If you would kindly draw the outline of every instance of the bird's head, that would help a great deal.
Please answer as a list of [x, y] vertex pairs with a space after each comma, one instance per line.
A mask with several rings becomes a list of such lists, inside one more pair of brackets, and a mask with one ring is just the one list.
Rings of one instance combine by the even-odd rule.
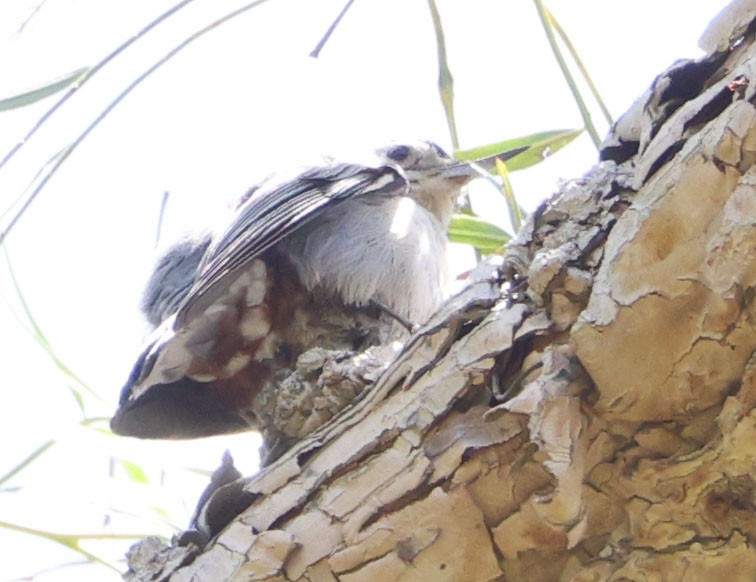
[[394, 144], [378, 149], [377, 154], [382, 163], [401, 168], [410, 185], [409, 195], [438, 218], [444, 226], [448, 226], [458, 202], [461, 189], [478, 173], [468, 163], [455, 160], [436, 144], [429, 141], [419, 141], [412, 144]]

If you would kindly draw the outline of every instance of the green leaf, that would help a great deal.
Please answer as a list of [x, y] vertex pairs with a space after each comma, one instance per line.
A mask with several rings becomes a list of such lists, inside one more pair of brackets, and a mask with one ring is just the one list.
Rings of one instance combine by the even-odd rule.
[[37, 322], [27, 302], [15, 275], [6, 246], [4, 249], [7, 267], [13, 285], [28, 323], [31, 327], [30, 334], [37, 343], [50, 358], [56, 366], [71, 382], [68, 386], [83, 416], [85, 414], [84, 401], [81, 391], [77, 387], [81, 388], [102, 402], [102, 398], [93, 390], [70, 368], [59, 358], [44, 333], [41, 327]]
[[[580, 135], [584, 131], [581, 129], [564, 129], [541, 132], [466, 150], [459, 150], [455, 152], [455, 158], [461, 161], [481, 161], [494, 158], [517, 148], [528, 147], [523, 152], [511, 158], [507, 163], [507, 168], [510, 172], [527, 168], [536, 164], [568, 144]], [[495, 164], [483, 164], [486, 170], [495, 172]]]
[[0, 485], [6, 482], [19, 473], [26, 467], [43, 454], [52, 446], [57, 442], [53, 440], [50, 440], [45, 443], [36, 449], [18, 464], [10, 470], [4, 475], [0, 477]]
[[582, 116], [585, 128], [592, 140], [597, 150], [600, 148], [601, 140], [595, 127], [592, 121], [590, 112], [560, 49], [555, 37], [553, 24], [548, 11], [541, 0], [533, 0], [539, 15], [548, 42], [551, 48], [555, 58], [565, 80], [568, 85]]
[[484, 254], [491, 254], [501, 249], [511, 239], [511, 235], [497, 226], [476, 216], [465, 214], [456, 214], [452, 220], [448, 233], [449, 239], [453, 242], [471, 245]]
[[130, 540], [144, 538], [145, 533], [131, 533], [127, 534], [109, 533], [83, 534], [67, 534], [31, 528], [12, 522], [0, 521], [0, 529], [5, 529], [28, 534], [57, 543], [83, 556], [89, 561], [101, 564], [111, 569], [115, 572], [120, 572], [119, 565], [115, 564], [88, 551], [81, 547], [81, 542], [93, 540], [97, 541], [110, 540]]
[[510, 222], [515, 233], [519, 232], [523, 219], [524, 214], [520, 206], [515, 197], [511, 183], [509, 179], [509, 171], [506, 163], [497, 158], [496, 161], [496, 170], [502, 181], [502, 191], [504, 195], [510, 218]]
[[440, 97], [444, 110], [453, 148], [457, 148], [459, 144], [454, 109], [454, 83], [453, 76], [449, 67], [448, 63], [445, 37], [441, 20], [435, 1], [436, 0], [427, 0], [433, 23], [436, 40], [437, 55], [439, 71], [438, 78], [438, 85]]
[[[199, 38], [208, 33], [217, 30], [219, 26], [270, 0], [254, 0], [225, 14], [192, 34], [170, 50], [137, 77], [106, 106], [64, 151], [64, 153], [50, 169], [39, 183], [31, 190], [24, 205], [15, 212], [4, 231], [0, 232], [0, 245], [11, 230], [18, 222], [34, 200], [68, 157], [109, 114], [121, 102], [137, 87], [152, 74]], [[183, 0], [146, 26], [128, 41], [117, 48], [98, 64], [82, 80], [82, 84], [135, 41], [192, 0]], [[53, 112], [57, 110], [62, 102], [74, 92], [69, 92], [35, 124], [34, 128], [0, 161], [0, 169], [9, 160]]]
[[83, 67], [47, 83], [41, 86], [16, 95], [0, 99], [0, 111], [20, 108], [34, 103], [52, 95], [72, 84], [76, 82], [90, 70], [88, 67]]
[[545, 13], [551, 26], [561, 39], [571, 56], [576, 66], [577, 66], [591, 93], [601, 110], [606, 122], [610, 125], [614, 124], [614, 120], [589, 73], [572, 42], [564, 30], [549, 9], [544, 6]]
[[143, 469], [137, 464], [127, 460], [123, 459], [117, 459], [117, 462], [123, 466], [131, 480], [138, 483], [148, 483], [149, 481]]
[[[110, 420], [110, 416], [104, 417], [87, 417], [82, 419], [79, 423], [82, 426], [92, 428], [93, 430], [97, 430], [107, 435], [114, 436], [107, 426]], [[104, 424], [104, 428], [97, 425]]]

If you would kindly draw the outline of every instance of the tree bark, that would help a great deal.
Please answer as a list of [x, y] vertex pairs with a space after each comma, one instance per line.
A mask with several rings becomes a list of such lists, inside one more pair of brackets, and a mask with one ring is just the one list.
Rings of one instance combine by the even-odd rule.
[[539, 206], [501, 260], [478, 267], [470, 286], [416, 333], [378, 381], [352, 406], [243, 484], [251, 504], [200, 552], [146, 541], [131, 552], [131, 580], [211, 581], [232, 580], [278, 581], [491, 580], [546, 581], [756, 579], [756, 232], [756, 51], [752, 2], [734, 2], [701, 39], [710, 55], [673, 65], [616, 125], [603, 147], [601, 163]]

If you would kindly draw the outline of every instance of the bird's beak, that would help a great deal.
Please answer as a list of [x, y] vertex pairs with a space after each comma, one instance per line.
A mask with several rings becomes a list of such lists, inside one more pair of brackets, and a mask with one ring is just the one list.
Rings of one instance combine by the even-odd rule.
[[440, 175], [445, 179], [455, 183], [461, 187], [465, 185], [475, 177], [479, 175], [479, 171], [477, 170], [467, 162], [460, 162], [453, 165], [443, 168]]

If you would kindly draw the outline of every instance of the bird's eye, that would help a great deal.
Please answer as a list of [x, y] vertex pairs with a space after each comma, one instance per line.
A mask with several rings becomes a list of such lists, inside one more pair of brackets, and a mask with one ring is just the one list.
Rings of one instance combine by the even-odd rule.
[[386, 153], [387, 157], [396, 162], [401, 162], [405, 160], [408, 156], [410, 152], [409, 147], [402, 145], [391, 147]]

